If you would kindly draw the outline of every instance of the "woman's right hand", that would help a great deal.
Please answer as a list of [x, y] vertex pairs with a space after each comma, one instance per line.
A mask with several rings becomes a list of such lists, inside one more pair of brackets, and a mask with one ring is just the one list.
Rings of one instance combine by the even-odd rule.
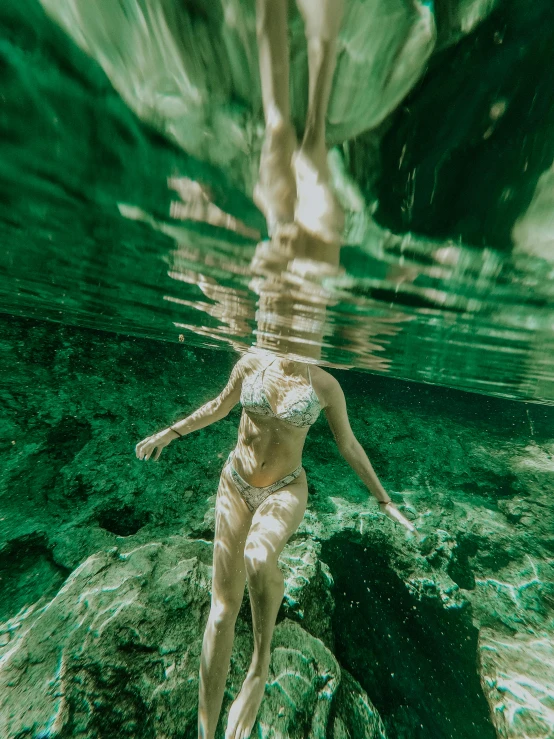
[[163, 449], [172, 441], [179, 436], [170, 429], [166, 429], [145, 439], [136, 445], [136, 455], [138, 459], [144, 460], [148, 460], [156, 448], [157, 450], [155, 456], [153, 457], [154, 461], [158, 460]]
[[390, 517], [390, 518], [403, 526], [412, 533], [416, 532], [415, 526], [401, 513], [393, 502], [391, 500], [385, 504], [380, 504], [379, 506], [380, 510]]

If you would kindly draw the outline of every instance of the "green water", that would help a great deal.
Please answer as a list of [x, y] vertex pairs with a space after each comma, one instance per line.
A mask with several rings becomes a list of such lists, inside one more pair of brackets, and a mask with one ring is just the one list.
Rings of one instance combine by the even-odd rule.
[[[180, 199], [168, 186], [168, 178], [189, 178], [210, 188], [215, 205], [263, 237], [265, 224], [259, 212], [237, 186], [234, 172], [197, 159], [137, 119], [112, 86], [102, 69], [47, 17], [37, 2], [21, 4], [3, 3], [2, 14], [2, 209], [1, 300], [3, 312], [177, 342], [184, 324], [187, 343], [226, 349], [231, 339], [246, 347], [253, 342], [258, 297], [251, 288], [248, 268], [258, 239], [199, 222], [171, 219], [171, 203]], [[550, 402], [554, 396], [549, 361], [552, 339], [552, 291], [547, 248], [532, 254], [522, 249], [508, 252], [510, 236], [481, 247], [460, 241], [464, 232], [452, 221], [440, 240], [403, 231], [395, 216], [375, 223], [366, 211], [348, 210], [347, 242], [341, 253], [345, 274], [334, 284], [326, 315], [322, 358], [329, 363], [377, 371], [399, 377], [509, 397]], [[382, 166], [368, 158], [373, 145], [359, 137], [333, 152], [337, 181], [350, 208], [355, 187], [374, 199], [379, 194], [367, 184], [368, 173]], [[545, 228], [544, 206], [524, 219], [525, 202], [505, 216], [504, 229], [519, 216], [522, 230]], [[223, 318], [226, 304], [238, 302], [244, 320], [240, 328]], [[214, 280], [219, 291], [221, 311], [199, 283]], [[539, 179], [539, 160], [521, 185], [528, 194]], [[525, 120], [515, 122], [512, 139], [525, 141]], [[439, 144], [446, 149], [467, 133], [454, 125], [451, 140]], [[247, 103], [237, 97], [234, 116], [246, 115]], [[440, 84], [438, 68], [431, 68], [428, 86]], [[529, 44], [539, 26], [537, 18], [526, 31]], [[383, 162], [391, 146], [392, 130], [383, 144]], [[126, 64], [123, 51], [112, 63]], [[524, 146], [520, 158], [524, 165], [528, 157]], [[351, 184], [343, 184], [349, 167]], [[514, 54], [524, 41], [513, 42]]]
[[[332, 174], [348, 217], [339, 275], [321, 282], [295, 276], [296, 313], [303, 341], [313, 341], [345, 391], [351, 425], [392, 499], [418, 528], [414, 538], [381, 514], [364, 486], [340, 456], [323, 414], [308, 437], [304, 458], [310, 501], [303, 521], [280, 557], [286, 592], [277, 618], [270, 675], [253, 737], [328, 739], [550, 739], [554, 734], [554, 507], [552, 215], [551, 188], [553, 95], [549, 67], [554, 30], [551, 4], [484, 1], [415, 3], [350, 0], [329, 121]], [[239, 411], [167, 449], [158, 463], [144, 467], [133, 454], [137, 441], [187, 415], [220, 392], [241, 349], [278, 335], [271, 305], [262, 301], [252, 262], [266, 225], [250, 199], [262, 132], [252, 39], [252, 5], [244, 2], [184, 3], [131, 0], [65, 3], [5, 0], [0, 7], [0, 444], [0, 739], [132, 736], [137, 739], [196, 737], [199, 656], [211, 589], [215, 499], [220, 471], [236, 440]], [[252, 618], [245, 590], [217, 738], [242, 682], [252, 649]], [[175, 181], [200, 183], [232, 229], [177, 215]], [[291, 10], [293, 115], [301, 120], [305, 66], [297, 13]]]

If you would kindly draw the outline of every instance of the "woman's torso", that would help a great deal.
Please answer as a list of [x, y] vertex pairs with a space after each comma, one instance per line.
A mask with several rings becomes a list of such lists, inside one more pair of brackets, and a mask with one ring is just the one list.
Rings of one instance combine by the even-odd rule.
[[312, 383], [311, 372], [306, 372], [307, 376], [296, 375], [289, 377], [275, 370], [276, 358], [268, 359], [264, 357], [243, 378], [241, 396], [243, 411], [239, 428], [238, 440], [233, 463], [238, 473], [251, 484], [260, 487], [271, 484], [289, 473], [301, 464], [303, 447], [309, 429], [319, 415], [321, 408], [320, 402]]

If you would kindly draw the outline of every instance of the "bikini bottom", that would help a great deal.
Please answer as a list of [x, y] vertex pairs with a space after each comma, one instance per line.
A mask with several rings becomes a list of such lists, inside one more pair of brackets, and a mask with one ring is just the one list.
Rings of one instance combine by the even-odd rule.
[[292, 472], [268, 486], [264, 487], [257, 487], [250, 484], [245, 481], [234, 468], [232, 463], [233, 451], [229, 455], [227, 462], [232, 479], [237, 489], [251, 512], [254, 512], [269, 495], [297, 479], [303, 469], [301, 464]]

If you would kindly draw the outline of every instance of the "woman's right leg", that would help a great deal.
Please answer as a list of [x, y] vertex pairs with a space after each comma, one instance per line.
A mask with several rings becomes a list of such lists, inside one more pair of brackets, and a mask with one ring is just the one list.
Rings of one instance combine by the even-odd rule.
[[325, 133], [325, 123], [337, 57], [337, 42], [344, 10], [344, 0], [296, 0], [299, 10], [303, 17], [308, 48], [309, 80], [309, 92], [307, 116], [302, 145], [302, 152], [326, 173], [327, 169], [327, 151]]
[[221, 475], [216, 502], [211, 608], [204, 635], [200, 665], [198, 731], [199, 739], [213, 739], [220, 713], [234, 637], [235, 624], [244, 594], [246, 577], [244, 559], [245, 542], [252, 520], [252, 514], [234, 486], [226, 465]]
[[270, 126], [281, 123], [289, 123], [290, 119], [289, 86], [289, 61], [287, 19], [287, 0], [256, 0], [256, 20], [258, 51], [265, 123]]

